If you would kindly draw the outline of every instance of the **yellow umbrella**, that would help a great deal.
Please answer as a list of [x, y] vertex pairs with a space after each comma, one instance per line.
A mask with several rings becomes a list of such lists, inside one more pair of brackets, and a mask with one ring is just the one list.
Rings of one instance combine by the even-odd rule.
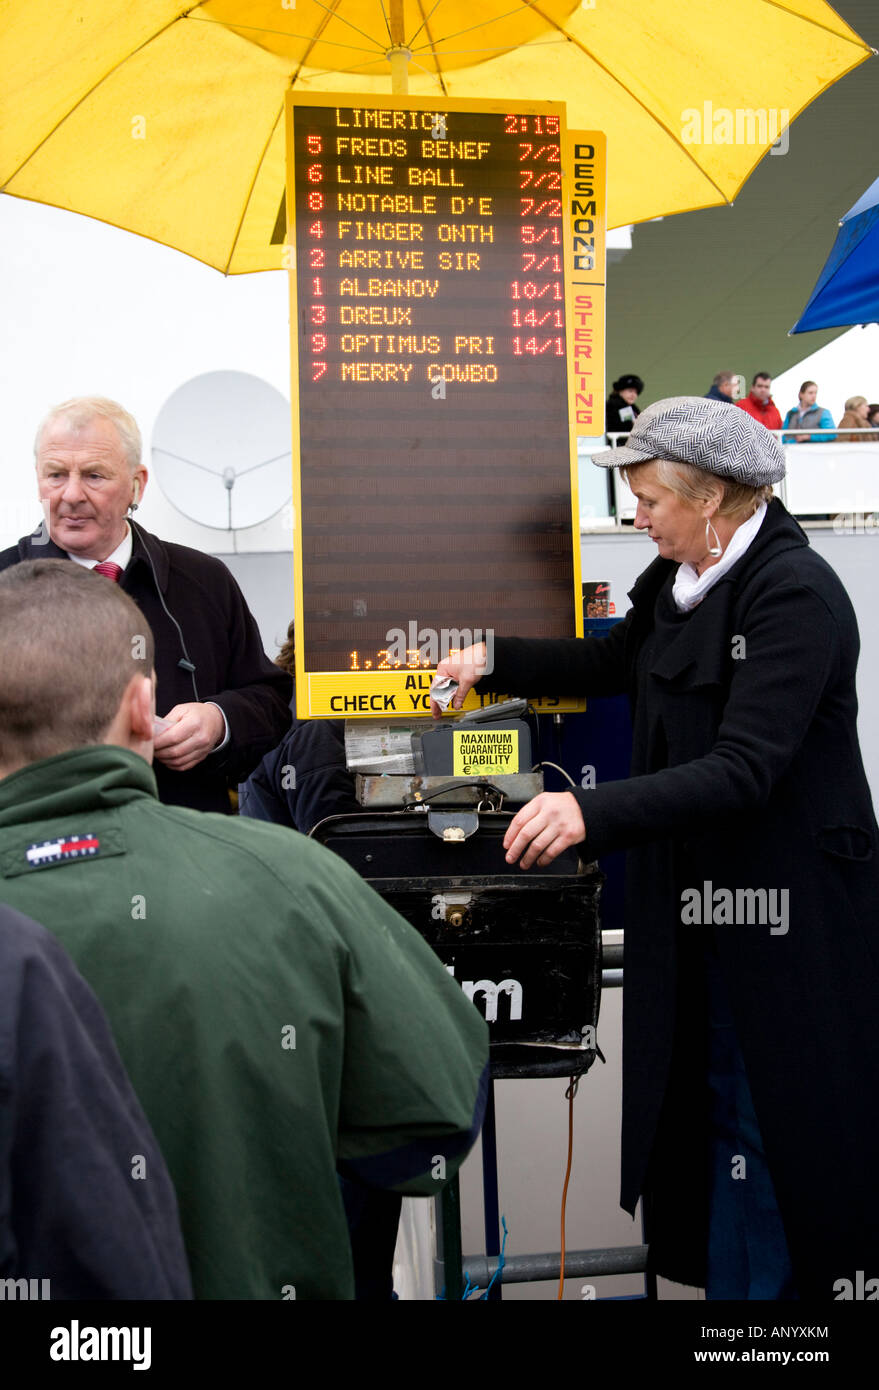
[[283, 105], [285, 91], [387, 93], [392, 78], [418, 96], [567, 101], [569, 126], [604, 129], [608, 135], [608, 223], [614, 226], [730, 201], [784, 125], [832, 83], [874, 53], [824, 0], [577, 0], [336, 0], [212, 0], [195, 6], [156, 0], [0, 0], [0, 70], [3, 74], [3, 109], [0, 113], [0, 191], [79, 212], [149, 237], [232, 274], [280, 267], [282, 250], [276, 238], [285, 177]]

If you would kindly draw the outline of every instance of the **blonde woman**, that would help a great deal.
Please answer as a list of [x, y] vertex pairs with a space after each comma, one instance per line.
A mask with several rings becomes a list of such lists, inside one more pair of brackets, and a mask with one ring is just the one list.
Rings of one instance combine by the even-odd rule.
[[[845, 412], [839, 423], [839, 430], [865, 430], [869, 425], [869, 414], [870, 408], [866, 397], [859, 395], [848, 398], [845, 403]], [[863, 442], [871, 438], [870, 434], [860, 433], [836, 434], [837, 442]]]
[[[859, 639], [853, 607], [840, 581], [771, 490], [786, 469], [778, 441], [744, 412], [700, 397], [657, 401], [640, 415], [623, 449], [592, 456], [599, 467], [621, 466], [638, 501], [635, 527], [646, 534], [657, 555], [633, 585], [627, 616], [604, 638], [553, 640], [495, 637], [492, 688], [516, 694], [629, 695], [634, 728], [630, 778], [534, 798], [512, 820], [504, 843], [508, 862], [541, 868], [574, 843], [589, 860], [627, 848], [621, 1205], [631, 1214], [643, 1197], [652, 1270], [675, 1281], [705, 1287], [708, 1298], [834, 1300], [839, 1281], [878, 1264], [879, 1218], [874, 1188], [879, 1167], [879, 1034], [875, 1004], [879, 994], [879, 834], [858, 743], [855, 681]], [[459, 680], [456, 707], [485, 668], [483, 646], [441, 663], [437, 673]]]

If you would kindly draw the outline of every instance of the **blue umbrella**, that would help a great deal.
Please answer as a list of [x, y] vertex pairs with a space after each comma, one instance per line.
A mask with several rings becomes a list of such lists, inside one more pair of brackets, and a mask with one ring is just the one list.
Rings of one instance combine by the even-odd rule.
[[879, 179], [877, 179], [842, 219], [833, 248], [803, 313], [791, 330], [791, 334], [820, 329], [869, 323], [879, 321]]

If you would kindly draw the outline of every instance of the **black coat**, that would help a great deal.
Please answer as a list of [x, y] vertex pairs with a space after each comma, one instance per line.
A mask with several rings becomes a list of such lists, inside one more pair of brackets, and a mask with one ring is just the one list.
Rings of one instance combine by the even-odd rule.
[[0, 1279], [34, 1279], [34, 1295], [59, 1300], [178, 1300], [192, 1297], [174, 1190], [154, 1136], [132, 1088], [99, 1002], [60, 944], [42, 926], [4, 905], [0, 907]]
[[[231, 741], [188, 771], [179, 773], [153, 761], [160, 800], [205, 811], [230, 812], [228, 788], [245, 779], [266, 753], [275, 748], [290, 725], [291, 678], [265, 656], [257, 625], [233, 576], [221, 561], [190, 548], [166, 542], [135, 526], [131, 558], [119, 584], [141, 608], [155, 637], [157, 686], [156, 703], [159, 717], [177, 704], [198, 701], [215, 703], [225, 712]], [[68, 558], [51, 540], [37, 545], [31, 535], [0, 554], [0, 571], [23, 560]], [[196, 668], [194, 676], [177, 665], [185, 653]], [[182, 630], [183, 640], [162, 605], [156, 581], [167, 608]]]
[[358, 813], [363, 810], [355, 795], [355, 776], [347, 771], [345, 747], [345, 720], [294, 720], [291, 728], [277, 748], [265, 756], [246, 782], [239, 786], [239, 814], [246, 817], [290, 826], [306, 834], [323, 819], [332, 815]]
[[[676, 614], [670, 595], [676, 563], [658, 557], [637, 580], [626, 619], [602, 639], [547, 641], [496, 638], [492, 687], [523, 694], [629, 694], [633, 716], [632, 777], [574, 793], [583, 811], [589, 857], [627, 847], [621, 1204], [631, 1213], [643, 1191], [653, 1269], [679, 1282], [700, 1285], [705, 1281], [707, 1189], [704, 949], [714, 946], [723, 970], [801, 1296], [832, 1300], [834, 1281], [879, 1269], [879, 1023], [878, 830], [857, 739], [855, 675], [860, 642], [854, 612], [841, 582], [776, 498], [751, 546], [688, 616]], [[684, 925], [682, 893], [718, 889], [788, 892], [788, 931], [748, 923]]]
[[[605, 429], [607, 434], [623, 431], [627, 432], [631, 431], [634, 421], [628, 418], [622, 420], [619, 413], [621, 409], [631, 409], [635, 420], [641, 412], [636, 403], [630, 407], [619, 393], [612, 392], [606, 401], [605, 412]], [[617, 445], [621, 445], [625, 442], [620, 440]]]

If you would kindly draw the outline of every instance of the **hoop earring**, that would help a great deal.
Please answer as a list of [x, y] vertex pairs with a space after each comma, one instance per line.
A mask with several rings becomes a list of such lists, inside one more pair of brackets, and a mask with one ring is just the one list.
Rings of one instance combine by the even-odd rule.
[[[719, 538], [710, 520], [706, 518], [705, 537], [705, 541], [708, 554], [714, 557], [718, 557], [722, 555], [723, 549], [720, 543]], [[709, 539], [709, 530], [714, 534], [714, 545], [711, 545]]]

